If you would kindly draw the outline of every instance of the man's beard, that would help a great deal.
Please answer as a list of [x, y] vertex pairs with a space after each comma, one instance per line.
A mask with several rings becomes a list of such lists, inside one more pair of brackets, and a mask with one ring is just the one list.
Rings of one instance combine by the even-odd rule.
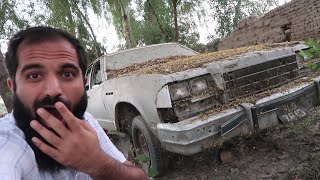
[[[43, 124], [40, 118], [35, 111], [40, 107], [47, 106], [53, 106], [57, 102], [61, 102], [65, 104], [70, 111], [71, 107], [71, 103], [65, 101], [58, 97], [46, 97], [40, 100], [36, 100], [33, 105], [32, 110], [26, 107], [16, 93], [13, 96], [13, 114], [15, 118], [17, 126], [23, 131], [27, 142], [30, 146], [33, 149], [39, 170], [42, 171], [56, 172], [66, 168], [66, 167], [50, 157], [35, 146], [31, 139], [32, 137], [36, 137], [40, 139], [44, 142], [52, 147], [52, 145], [47, 142], [43, 137], [32, 128], [30, 126], [30, 122], [35, 119], [36, 120], [43, 125]], [[87, 95], [85, 91], [79, 102], [80, 103], [75, 104], [74, 108], [72, 111], [73, 115], [79, 119], [83, 119], [84, 113], [87, 107]], [[32, 112], [36, 115], [33, 118]], [[56, 135], [57, 133], [51, 129]]]

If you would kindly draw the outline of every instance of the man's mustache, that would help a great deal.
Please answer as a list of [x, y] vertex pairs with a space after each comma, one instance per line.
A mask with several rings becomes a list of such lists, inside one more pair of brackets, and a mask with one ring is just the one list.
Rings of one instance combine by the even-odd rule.
[[57, 102], [62, 102], [70, 111], [71, 109], [71, 102], [63, 100], [61, 97], [57, 96], [53, 97], [47, 96], [46, 97], [40, 100], [36, 100], [33, 105], [33, 109], [36, 111], [38, 108], [42, 107], [51, 106], [55, 106], [53, 105]]

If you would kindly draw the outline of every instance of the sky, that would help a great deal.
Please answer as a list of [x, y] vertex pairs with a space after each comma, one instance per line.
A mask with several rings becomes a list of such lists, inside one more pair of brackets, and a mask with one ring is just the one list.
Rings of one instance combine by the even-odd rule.
[[[116, 51], [118, 50], [117, 46], [121, 43], [119, 39], [115, 30], [114, 26], [109, 23], [104, 19], [99, 19], [95, 16], [93, 12], [89, 14], [89, 20], [94, 23], [92, 23], [93, 29], [94, 29], [97, 36], [98, 41], [104, 43], [108, 54]], [[216, 24], [211, 16], [208, 16], [206, 20], [208, 22], [204, 23], [196, 22], [196, 23], [198, 27], [197, 29], [199, 33], [200, 37], [200, 43], [207, 43], [207, 37], [211, 35], [214, 35], [215, 33], [214, 29]], [[7, 40], [1, 40], [0, 38], [1, 52], [6, 52], [7, 45]], [[282, 5], [287, 2], [292, 1], [290, 0], [279, 0], [279, 5]], [[26, 1], [22, 1], [25, 3], [26, 3]], [[22, 4], [24, 7], [23, 2]], [[207, 10], [210, 11], [210, 9]], [[205, 6], [208, 7], [210, 6]]]

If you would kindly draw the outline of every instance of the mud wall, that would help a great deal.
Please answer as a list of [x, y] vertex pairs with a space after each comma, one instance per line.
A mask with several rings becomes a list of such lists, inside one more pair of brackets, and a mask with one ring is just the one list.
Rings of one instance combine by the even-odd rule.
[[218, 45], [219, 50], [251, 45], [267, 43], [272, 43], [290, 41], [300, 41], [309, 39], [309, 37], [314, 38], [320, 38], [320, 0], [292, 0], [292, 1], [277, 8], [272, 10], [264, 15], [259, 17], [255, 16], [250, 17], [241, 21], [233, 33], [229, 36], [225, 38], [220, 40], [219, 47]]

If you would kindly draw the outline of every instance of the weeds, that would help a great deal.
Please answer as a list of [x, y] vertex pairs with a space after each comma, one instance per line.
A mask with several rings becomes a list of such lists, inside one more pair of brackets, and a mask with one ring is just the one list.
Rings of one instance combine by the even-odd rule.
[[[133, 160], [133, 161], [136, 165], [137, 163], [139, 164], [143, 164], [141, 163], [145, 164], [150, 162], [150, 157], [149, 157], [144, 154], [140, 154], [136, 156]], [[147, 174], [150, 177], [154, 177], [158, 175], [160, 173], [154, 168], [150, 168], [149, 166]]]
[[[312, 59], [319, 58], [320, 56], [320, 39], [317, 40], [309, 39], [309, 41], [306, 41], [304, 44], [309, 48], [306, 50], [300, 50], [299, 54], [308, 60]], [[318, 71], [320, 70], [320, 65], [318, 59], [315, 61], [309, 61], [307, 65], [306, 66], [310, 68], [313, 72]]]

